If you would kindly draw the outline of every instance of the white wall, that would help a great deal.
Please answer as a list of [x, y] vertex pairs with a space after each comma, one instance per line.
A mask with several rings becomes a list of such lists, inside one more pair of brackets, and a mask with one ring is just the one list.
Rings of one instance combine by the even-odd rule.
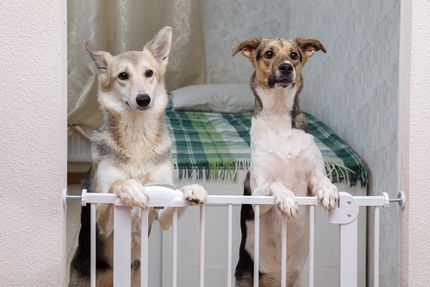
[[64, 286], [64, 256], [65, 250], [64, 215], [62, 203], [62, 190], [66, 185], [66, 99], [65, 86], [66, 82], [64, 1], [35, 1], [18, 0], [14, 1], [1, 1], [0, 18], [0, 65], [1, 69], [0, 94], [2, 104], [0, 116], [0, 227], [0, 274], [1, 286]]
[[425, 0], [403, 0], [402, 5], [402, 22], [401, 69], [400, 119], [399, 123], [400, 129], [400, 146], [401, 188], [406, 191], [408, 199], [406, 210], [402, 213], [401, 246], [401, 275], [400, 287], [429, 286], [430, 268], [430, 242], [429, 238], [430, 230], [429, 210], [430, 202], [429, 194], [430, 180], [430, 100], [430, 56], [429, 52], [430, 48], [430, 2]]

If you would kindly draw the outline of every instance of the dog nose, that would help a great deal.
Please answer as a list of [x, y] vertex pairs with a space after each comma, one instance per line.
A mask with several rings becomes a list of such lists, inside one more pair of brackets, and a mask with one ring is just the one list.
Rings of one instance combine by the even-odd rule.
[[283, 63], [278, 66], [278, 70], [282, 73], [286, 74], [290, 74], [293, 70], [294, 69], [292, 65], [288, 63]]
[[136, 98], [136, 102], [138, 106], [143, 108], [146, 107], [150, 104], [151, 100], [150, 96], [147, 94], [138, 94]]

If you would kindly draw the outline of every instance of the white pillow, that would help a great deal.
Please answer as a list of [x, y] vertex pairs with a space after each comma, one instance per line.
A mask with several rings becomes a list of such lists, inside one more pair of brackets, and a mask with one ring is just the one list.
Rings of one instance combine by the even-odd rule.
[[173, 109], [178, 110], [216, 112], [239, 112], [252, 111], [254, 108], [255, 100], [254, 95], [249, 86], [249, 84], [206, 84], [204, 85], [200, 85], [188, 86], [174, 90], [172, 92]]

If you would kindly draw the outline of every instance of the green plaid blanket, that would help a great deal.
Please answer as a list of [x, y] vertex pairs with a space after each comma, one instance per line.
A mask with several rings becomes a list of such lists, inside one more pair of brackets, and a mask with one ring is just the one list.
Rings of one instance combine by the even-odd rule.
[[[199, 178], [205, 178], [219, 180], [234, 180], [238, 170], [248, 168], [250, 161], [249, 147], [250, 143], [249, 133], [252, 113], [218, 113], [167, 111], [167, 119], [173, 143], [172, 148], [172, 160], [179, 173], [179, 178], [187, 178], [195, 175]], [[327, 173], [333, 182], [345, 181], [352, 186], [359, 182], [363, 188], [367, 185], [367, 171], [363, 163], [354, 150], [350, 147], [328, 127], [310, 114], [306, 114], [310, 132], [315, 138], [316, 144], [320, 149], [324, 159]]]

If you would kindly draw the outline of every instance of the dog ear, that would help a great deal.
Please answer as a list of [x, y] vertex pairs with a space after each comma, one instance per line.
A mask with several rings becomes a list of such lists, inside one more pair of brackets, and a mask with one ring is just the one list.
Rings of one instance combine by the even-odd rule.
[[320, 51], [324, 52], [325, 53], [327, 52], [325, 47], [324, 46], [319, 40], [306, 38], [296, 38], [295, 40], [301, 50], [303, 56], [304, 62], [303, 60], [304, 64], [315, 52]]
[[97, 70], [99, 74], [106, 73], [107, 71], [108, 63], [111, 57], [110, 53], [102, 51], [97, 51], [90, 46], [87, 41], [84, 40], [83, 43], [84, 47], [87, 51], [95, 64], [97, 68]]
[[251, 38], [236, 44], [236, 45], [233, 46], [232, 50], [233, 56], [240, 52], [246, 57], [252, 61], [253, 61], [253, 57], [252, 57], [254, 52], [260, 44], [262, 40], [261, 38]]
[[144, 49], [148, 49], [157, 60], [158, 61], [162, 64], [167, 64], [168, 60], [168, 57], [171, 49], [172, 41], [172, 28], [169, 26], [165, 26], [167, 27], [162, 28], [151, 41], [144, 46]]

